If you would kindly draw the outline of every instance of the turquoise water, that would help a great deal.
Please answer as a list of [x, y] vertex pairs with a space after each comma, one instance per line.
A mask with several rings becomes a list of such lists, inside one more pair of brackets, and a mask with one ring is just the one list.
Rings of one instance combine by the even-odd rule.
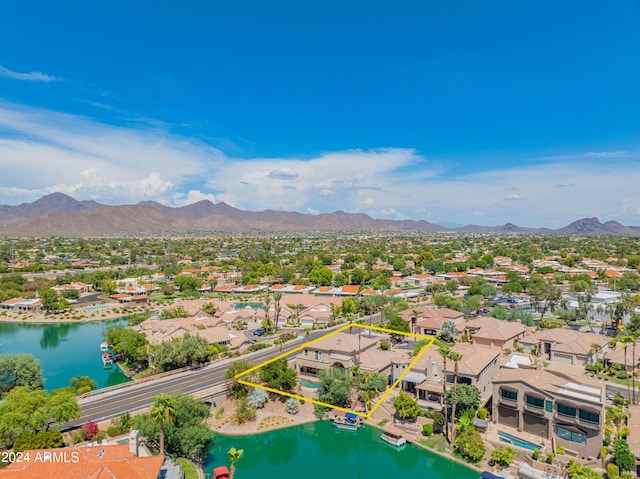
[[431, 479], [477, 479], [480, 472], [412, 445], [400, 448], [386, 444], [380, 439], [381, 431], [368, 425], [356, 432], [337, 429], [328, 420], [271, 432], [249, 436], [235, 437], [216, 435], [212, 446], [204, 462], [205, 471], [211, 478], [213, 468], [222, 465], [229, 465], [226, 453], [232, 446], [244, 450], [244, 457], [236, 463], [236, 477], [243, 479], [284, 478], [299, 476], [309, 479], [343, 478], [356, 479], [390, 478], [397, 479], [414, 479], [420, 477]]
[[262, 309], [263, 307], [263, 303], [243, 302], [239, 303], [237, 303], [233, 306], [235, 310], [240, 310], [245, 308], [248, 307], [255, 309]]
[[310, 388], [313, 389], [318, 389], [322, 386], [318, 383], [314, 382], [304, 379], [299, 379], [298, 382], [304, 387]]
[[99, 321], [86, 323], [42, 324], [29, 324], [0, 322], [0, 355], [7, 354], [30, 353], [42, 362], [42, 366], [46, 389], [50, 390], [68, 386], [71, 378], [80, 375], [89, 376], [97, 382], [100, 388], [128, 381], [118, 367], [113, 365], [111, 369], [104, 369], [101, 358], [100, 344], [103, 340], [104, 331], [110, 326], [127, 324], [126, 318], [121, 320]]
[[543, 449], [539, 444], [535, 444], [525, 440], [509, 434], [498, 430], [499, 440], [501, 441], [518, 447], [528, 449], [528, 450]]

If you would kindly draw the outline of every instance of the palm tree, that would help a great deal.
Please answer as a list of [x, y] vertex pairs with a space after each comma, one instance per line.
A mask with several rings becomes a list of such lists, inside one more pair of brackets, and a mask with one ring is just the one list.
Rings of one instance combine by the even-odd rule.
[[150, 409], [150, 417], [152, 421], [159, 425], [160, 431], [160, 455], [164, 455], [164, 440], [165, 426], [172, 424], [176, 414], [175, 405], [175, 397], [165, 393], [159, 393], [154, 399]]
[[[452, 422], [456, 422], [456, 413], [457, 391], [458, 369], [458, 364], [462, 357], [462, 354], [452, 351], [450, 351], [448, 355], [450, 359], [454, 361], [454, 385], [453, 390], [452, 413]], [[456, 430], [455, 426], [452, 429], [452, 434], [451, 443], [455, 442]]]
[[636, 395], [635, 371], [636, 367], [636, 344], [640, 335], [640, 333], [636, 332], [629, 332], [627, 333], [632, 340], [632, 376], [631, 381], [632, 379], [633, 399], [633, 404], [638, 404], [638, 401]]
[[[373, 311], [376, 305], [375, 302], [373, 295], [368, 296], [364, 298], [366, 308], [367, 308], [369, 315], [369, 325], [371, 328], [372, 324], [372, 319]], [[373, 330], [369, 329], [369, 336], [371, 339], [372, 335], [372, 331]]]
[[271, 333], [270, 332], [270, 323], [269, 314], [271, 303], [271, 298], [269, 293], [268, 291], [265, 297], [263, 305], [263, 309], [265, 312], [265, 319], [267, 334]]
[[282, 299], [283, 293], [280, 291], [276, 291], [278, 292], [274, 292], [273, 297], [275, 305], [275, 321], [274, 328], [276, 333], [277, 333], [278, 325], [279, 318], [281, 310], [280, 301]]
[[450, 352], [449, 347], [445, 346], [441, 346], [439, 349], [439, 353], [442, 357], [443, 361], [443, 395], [444, 417], [445, 419], [444, 424], [445, 428], [444, 433], [448, 439], [448, 432], [447, 434], [448, 424], [447, 417], [448, 413], [446, 401], [446, 379], [447, 359]]
[[618, 342], [622, 343], [622, 347], [624, 348], [624, 369], [626, 377], [627, 388], [628, 392], [628, 398], [630, 402], [632, 401], [631, 388], [630, 389], [629, 375], [627, 371], [627, 347], [629, 343], [635, 342], [635, 338], [628, 334], [624, 334], [616, 338]]
[[413, 311], [412, 309], [411, 326], [411, 331], [414, 335], [415, 333], [415, 328], [418, 318], [422, 317], [423, 313], [419, 310], [414, 309]]
[[231, 464], [230, 469], [230, 479], [234, 479], [236, 467], [235, 469], [235, 463], [243, 457], [244, 453], [244, 449], [237, 449], [232, 446], [227, 453], [228, 458]]

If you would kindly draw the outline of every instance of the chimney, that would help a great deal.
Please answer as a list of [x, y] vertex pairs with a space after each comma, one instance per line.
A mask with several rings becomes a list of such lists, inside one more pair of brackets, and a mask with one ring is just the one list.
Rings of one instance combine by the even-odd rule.
[[129, 436], [129, 452], [133, 453], [134, 457], [138, 457], [139, 449], [139, 434], [138, 430], [133, 429], [130, 433]]

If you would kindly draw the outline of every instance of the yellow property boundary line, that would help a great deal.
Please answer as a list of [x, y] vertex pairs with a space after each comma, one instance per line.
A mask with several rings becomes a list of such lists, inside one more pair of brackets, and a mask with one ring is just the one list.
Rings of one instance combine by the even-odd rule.
[[[384, 328], [355, 323], [348, 323], [334, 331], [320, 337], [310, 342], [305, 343], [297, 348], [275, 357], [234, 376], [238, 383], [270, 392], [297, 399], [301, 401], [308, 401], [314, 404], [342, 411], [348, 413], [353, 413], [366, 419], [368, 419], [398, 385], [404, 377], [424, 354], [435, 341], [435, 337], [411, 333], [401, 332]], [[324, 402], [298, 395], [278, 390], [239, 379], [273, 362], [286, 357], [340, 332], [352, 327], [363, 328], [383, 332], [396, 335], [401, 335], [429, 340], [428, 344], [424, 346], [421, 350], [410, 363], [406, 369], [383, 394], [380, 400], [375, 403], [371, 410], [367, 413], [358, 412], [353, 410], [332, 405]]]

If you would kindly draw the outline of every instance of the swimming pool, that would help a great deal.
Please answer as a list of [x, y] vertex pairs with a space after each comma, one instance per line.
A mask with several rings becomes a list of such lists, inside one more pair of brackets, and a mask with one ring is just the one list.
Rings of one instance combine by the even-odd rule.
[[240, 302], [242, 303], [237, 303], [234, 305], [234, 309], [237, 310], [241, 310], [247, 307], [255, 309], [263, 309], [263, 303], [245, 302]]
[[299, 379], [298, 382], [304, 387], [312, 389], [317, 389], [321, 388], [321, 384], [304, 379]]
[[83, 310], [91, 312], [106, 309], [111, 309], [115, 306], [113, 305], [95, 305], [93, 306], [89, 306], [82, 308]]
[[517, 447], [527, 449], [532, 451], [536, 449], [542, 450], [543, 446], [522, 439], [507, 433], [500, 431], [498, 431], [499, 440]]

